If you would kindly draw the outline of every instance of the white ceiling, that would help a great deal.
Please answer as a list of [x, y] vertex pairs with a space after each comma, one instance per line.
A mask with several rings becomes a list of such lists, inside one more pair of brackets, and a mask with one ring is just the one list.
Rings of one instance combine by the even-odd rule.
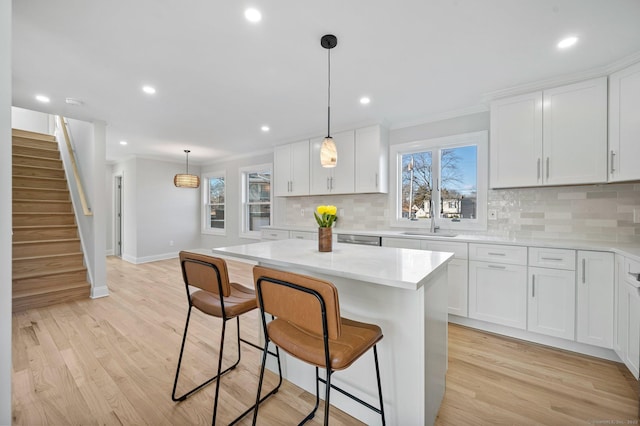
[[[317, 2], [295, 0], [189, 1], [161, 0], [13, 0], [13, 105], [90, 121], [101, 120], [107, 122], [107, 159], [113, 161], [134, 155], [182, 161], [188, 147], [193, 163], [204, 163], [227, 157], [268, 150], [273, 146], [326, 133], [327, 73], [327, 51], [320, 46], [320, 37], [329, 32], [338, 36], [338, 46], [331, 51], [332, 131], [381, 122], [393, 128], [423, 122], [442, 114], [477, 107], [486, 101], [486, 94], [506, 88], [599, 68], [640, 52], [640, 0], [325, 0]], [[559, 51], [555, 43], [568, 34], [578, 35], [581, 41], [571, 50]], [[244, 20], [244, 9], [251, 6], [260, 9], [264, 18], [257, 25]], [[140, 90], [143, 84], [155, 85], [157, 93], [151, 97]], [[34, 99], [35, 94], [49, 95], [51, 102], [45, 106]], [[64, 104], [67, 96], [83, 100], [82, 107]], [[363, 94], [372, 98], [368, 107], [358, 103]], [[264, 123], [272, 129], [267, 135], [259, 130]], [[126, 147], [118, 145], [121, 139], [130, 142]]]

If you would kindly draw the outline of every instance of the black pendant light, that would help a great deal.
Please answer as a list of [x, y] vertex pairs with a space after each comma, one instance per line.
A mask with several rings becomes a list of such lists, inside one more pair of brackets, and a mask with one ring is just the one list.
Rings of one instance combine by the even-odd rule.
[[320, 158], [322, 167], [329, 168], [336, 167], [337, 163], [337, 149], [334, 141], [330, 134], [330, 78], [331, 74], [330, 67], [330, 50], [337, 45], [337, 37], [328, 33], [321, 38], [321, 44], [328, 52], [328, 114], [327, 118], [328, 128], [327, 135], [323, 141], [320, 152]]

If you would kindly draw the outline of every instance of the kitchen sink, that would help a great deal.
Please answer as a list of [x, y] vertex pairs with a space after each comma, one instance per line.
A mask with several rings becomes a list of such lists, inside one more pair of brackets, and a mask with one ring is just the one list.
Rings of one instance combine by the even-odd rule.
[[446, 233], [444, 232], [440, 233], [440, 232], [418, 231], [404, 231], [400, 233], [404, 235], [419, 236], [424, 236], [445, 237], [455, 237], [458, 235], [456, 234]]

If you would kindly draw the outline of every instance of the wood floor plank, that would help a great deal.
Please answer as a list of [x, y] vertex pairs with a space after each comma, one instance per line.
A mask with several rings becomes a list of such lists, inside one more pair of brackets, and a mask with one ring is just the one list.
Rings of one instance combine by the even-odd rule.
[[[210, 385], [181, 403], [174, 403], [170, 398], [187, 311], [187, 300], [177, 258], [135, 266], [112, 256], [107, 259], [109, 297], [93, 300], [83, 300], [15, 313], [13, 317], [13, 425], [181, 425], [210, 424], [213, 407], [214, 385]], [[436, 422], [437, 426], [480, 425], [549, 425], [609, 423], [637, 424], [637, 382], [622, 364], [580, 355], [449, 324], [449, 365], [445, 397]], [[193, 310], [179, 389], [186, 390], [212, 375], [216, 367], [222, 322]], [[260, 360], [260, 352], [242, 344], [242, 361], [237, 368], [222, 378], [218, 424], [227, 424], [254, 401]], [[285, 381], [279, 393], [261, 406], [258, 425], [297, 424], [313, 406], [316, 397]], [[259, 329], [258, 315], [256, 310], [242, 317], [241, 332], [244, 338], [258, 343]], [[252, 282], [251, 264], [228, 261], [231, 280], [248, 285]], [[228, 322], [224, 363], [232, 364], [235, 354], [235, 322]], [[358, 421], [332, 407], [331, 425], [360, 425]], [[269, 372], [264, 388], [275, 386], [276, 376]], [[310, 425], [322, 424], [322, 402], [318, 413]], [[245, 418], [239, 424], [250, 425], [252, 418]]]

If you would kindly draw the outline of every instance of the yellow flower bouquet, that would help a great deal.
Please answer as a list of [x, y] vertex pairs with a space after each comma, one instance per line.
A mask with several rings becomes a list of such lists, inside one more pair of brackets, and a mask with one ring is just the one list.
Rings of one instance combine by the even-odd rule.
[[315, 218], [320, 228], [330, 228], [334, 223], [337, 219], [337, 210], [336, 206], [328, 205], [319, 205], [314, 213]]

